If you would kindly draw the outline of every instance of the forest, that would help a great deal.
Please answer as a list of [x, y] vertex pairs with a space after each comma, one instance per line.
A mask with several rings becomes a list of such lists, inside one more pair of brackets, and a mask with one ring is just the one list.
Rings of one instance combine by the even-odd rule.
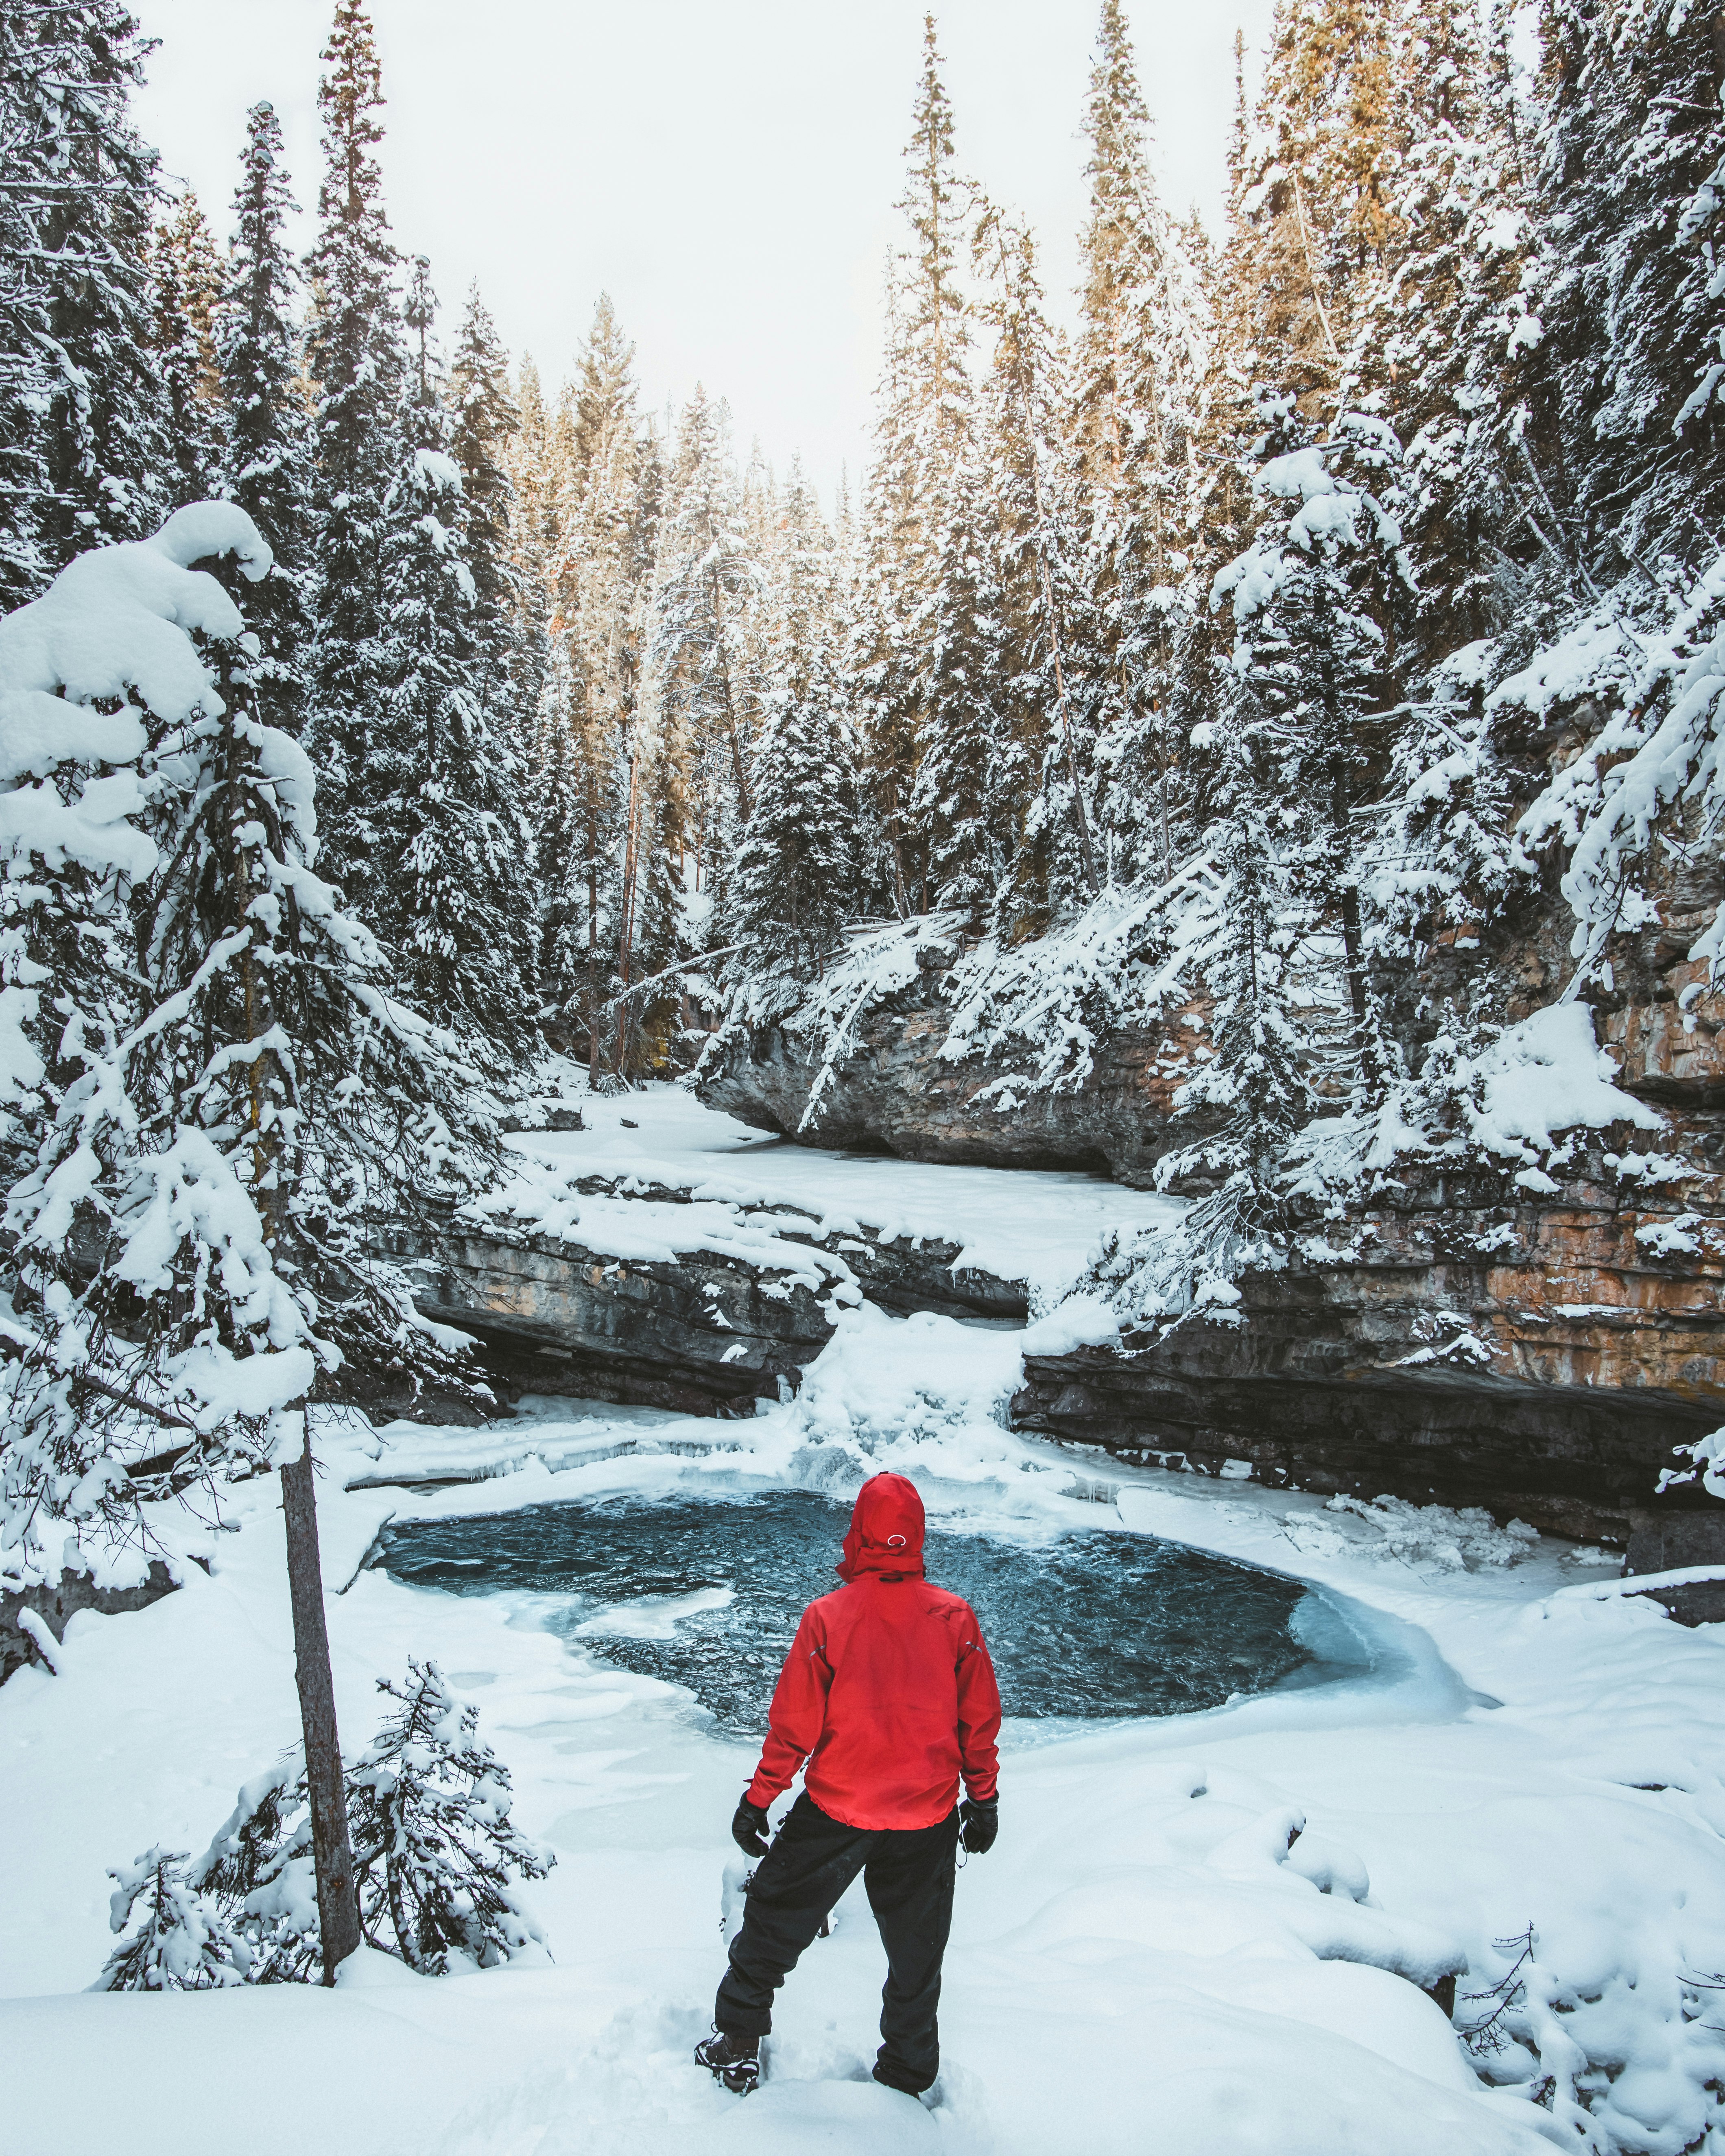
[[[123, 747], [108, 737], [13, 757], [6, 920], [8, 1217], [21, 1312], [66, 1291], [80, 1348], [51, 1349], [54, 1445], [90, 1466], [87, 1397], [128, 1414], [203, 1338], [223, 1363], [261, 1337], [244, 1299], [207, 1301], [211, 1227], [162, 1169], [186, 1146], [249, 1217], [254, 1184], [328, 1306], [319, 1391], [386, 1389], [452, 1369], [377, 1250], [379, 1222], [495, 1178], [496, 1130], [548, 1049], [577, 1059], [594, 1089], [709, 1070], [775, 1022], [802, 1025], [825, 1051], [805, 1123], [860, 1012], [933, 944], [959, 958], [961, 1034], [1031, 1065], [995, 1081], [1002, 1106], [1081, 1084], [1111, 1033], [1170, 1022], [1153, 1182], [1196, 1201], [1178, 1236], [1103, 1258], [1096, 1282], [1127, 1312], [1181, 1306], [1433, 1161], [1494, 1170], [1509, 1200], [1544, 1187], [1574, 1147], [1494, 1108], [1507, 1068], [1587, 1096], [1589, 1045], [1552, 1004], [1609, 1014], [1650, 942], [1683, 1034], [1711, 1039], [1720, 923], [1716, 397], [1725, 377], [1713, 233], [1724, 147], [1711, 17], [1548, 9], [1530, 68], [1510, 10], [1306, 0], [1282, 9], [1254, 100], [1240, 49], [1226, 229], [1215, 238], [1161, 204], [1125, 15], [1103, 6], [1084, 125], [1090, 198], [1074, 336], [1052, 326], [1030, 233], [963, 174], [932, 17], [909, 126], [870, 464], [824, 511], [799, 470], [738, 456], [722, 397], [701, 388], [662, 419], [640, 411], [629, 341], [606, 297], [562, 388], [509, 362], [476, 288], [444, 338], [429, 259], [397, 249], [381, 192], [383, 83], [367, 12], [342, 0], [323, 58], [316, 244], [294, 260], [276, 115], [252, 110], [225, 249], [190, 193], [172, 197], [128, 114], [148, 43], [118, 3], [5, 13], [1, 596], [26, 643], [61, 573], [225, 501], [254, 536], [210, 536], [246, 622], [221, 671], [244, 694], [217, 729], [168, 697]], [[23, 1428], [42, 1429], [36, 1322], [23, 1315], [9, 1368]], [[67, 1223], [102, 1189], [118, 1234], [97, 1268]], [[69, 847], [61, 824], [94, 784], [101, 840]], [[51, 659], [16, 684], [62, 696], [77, 669]], [[124, 1255], [148, 1219], [151, 1288]], [[75, 690], [130, 696], [127, 667]]]
[[[479, 284], [447, 306], [434, 256], [408, 251], [383, 198], [387, 86], [365, 0], [338, 0], [319, 64], [322, 166], [288, 171], [268, 102], [247, 114], [230, 204], [199, 203], [144, 137], [134, 110], [153, 42], [123, 0], [0, 0], [0, 1676], [39, 1757], [76, 1761], [160, 1681], [91, 1611], [173, 1638], [187, 1681], [183, 1763], [240, 1743], [211, 1703], [244, 1697], [239, 1807], [189, 1871], [199, 1825], [110, 1873], [116, 1934], [97, 1990], [331, 1983], [350, 1957], [403, 1963], [413, 1980], [520, 1967], [537, 2002], [497, 2055], [539, 2088], [566, 1994], [536, 1990], [547, 1938], [525, 1880], [636, 1982], [628, 1836], [589, 1855], [587, 1791], [545, 1732], [614, 1712], [664, 1781], [702, 1787], [731, 1725], [665, 1736], [655, 1648], [539, 1626], [390, 1573], [390, 1537], [497, 1477], [643, 1510], [691, 1492], [824, 1503], [889, 1464], [928, 1482], [956, 1537], [1131, 1532], [1294, 1584], [1297, 1628], [1276, 1650], [1367, 1704], [1204, 1727], [1225, 1815], [1200, 1849], [1184, 1807], [1210, 1795], [1139, 1716], [1093, 1778], [1113, 1806], [1099, 1845], [1202, 1901], [1209, 1933], [1399, 1989], [1291, 2006], [1271, 1974], [1252, 2074], [1317, 2091], [1304, 2127], [1154, 2094], [1170, 2144], [1283, 2156], [1442, 2156], [1544, 2142], [1595, 2156], [1681, 2156], [1715, 2144], [1716, 1605], [1612, 1599], [1630, 1572], [1718, 1594], [1725, 1212], [1725, 16], [1686, 0], [1279, 0], [1266, 50], [1237, 41], [1224, 218], [1179, 213], [1159, 192], [1158, 152], [1123, 0], [1102, 0], [1074, 151], [1088, 189], [1075, 293], [1050, 295], [1037, 235], [967, 164], [937, 23], [907, 70], [898, 234], [885, 276], [870, 454], [824, 501], [796, 458], [737, 439], [721, 382], [649, 409], [628, 325], [593, 295], [590, 331], [559, 379], [504, 346]], [[632, 2033], [586, 2035], [588, 2125], [696, 2114], [655, 2111], [687, 1971], [656, 1964]], [[990, 2071], [1023, 2079], [1028, 2142], [956, 2079], [942, 2147], [1062, 2146], [1055, 2087], [1001, 2034]], [[447, 1664], [483, 1662], [520, 1756], [530, 1835]], [[671, 1872], [705, 1831], [685, 1796], [608, 1783]], [[302, 1742], [259, 1676], [285, 1537]], [[379, 2146], [491, 2149], [520, 2092], [434, 2145], [403, 2110]], [[1363, 1861], [1285, 1794], [1304, 1774], [1348, 1826], [1360, 1779]], [[344, 1762], [356, 1669], [388, 1697], [368, 1751]], [[1070, 1804], [1051, 1740], [1022, 1768], [1046, 1825]], [[666, 1593], [633, 1642], [730, 1604]], [[824, 2037], [783, 2054], [817, 2087], [847, 2084]], [[121, 1834], [107, 1777], [72, 1777], [102, 1832]], [[59, 1901], [18, 1918], [88, 1958]], [[1377, 1725], [1442, 1722], [1457, 1761]], [[177, 1822], [208, 1773], [151, 1783]], [[425, 1860], [403, 1858], [402, 1811], [424, 1800]], [[1097, 2112], [1083, 2145], [1106, 2153], [1131, 2107]]]

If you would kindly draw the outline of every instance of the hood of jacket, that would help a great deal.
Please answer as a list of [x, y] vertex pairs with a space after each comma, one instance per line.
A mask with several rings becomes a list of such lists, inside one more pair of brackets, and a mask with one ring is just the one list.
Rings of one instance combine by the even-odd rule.
[[912, 1482], [896, 1473], [882, 1473], [865, 1481], [856, 1500], [837, 1572], [847, 1582], [865, 1575], [888, 1573], [922, 1577], [926, 1517], [922, 1502]]

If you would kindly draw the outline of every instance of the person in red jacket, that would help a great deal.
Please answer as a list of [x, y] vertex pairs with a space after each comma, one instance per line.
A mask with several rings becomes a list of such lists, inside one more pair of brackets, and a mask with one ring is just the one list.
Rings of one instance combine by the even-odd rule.
[[[763, 1858], [748, 1884], [743, 1921], [715, 2002], [715, 2032], [695, 2053], [731, 2091], [746, 2095], [759, 2082], [759, 2040], [770, 2031], [773, 1995], [860, 1870], [888, 1959], [875, 2079], [916, 2096], [933, 2084], [939, 2064], [937, 2010], [952, 1911], [958, 1841], [978, 1855], [992, 1846], [998, 1830], [998, 1736], [1002, 1709], [993, 1668], [974, 1614], [962, 1598], [930, 1584], [923, 1576], [924, 1508], [914, 1485], [899, 1474], [881, 1474], [863, 1485], [836, 1568], [845, 1584], [807, 1607], [775, 1690], [761, 1761], [732, 1820], [732, 1835], [747, 1854]], [[805, 1785], [768, 1847], [768, 1808], [801, 1768]]]

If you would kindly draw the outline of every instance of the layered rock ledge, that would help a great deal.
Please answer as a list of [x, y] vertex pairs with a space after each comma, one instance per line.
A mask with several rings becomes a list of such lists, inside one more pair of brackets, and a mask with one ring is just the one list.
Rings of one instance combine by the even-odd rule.
[[1015, 1426], [1128, 1455], [1183, 1455], [1189, 1466], [1326, 1492], [1483, 1507], [1558, 1534], [1622, 1543], [1673, 1515], [1707, 1515], [1709, 1547], [1725, 1510], [1693, 1483], [1657, 1494], [1674, 1449], [1725, 1422], [1725, 1219], [1680, 1207], [1697, 1185], [1661, 1192], [1656, 1207], [1610, 1183], [1597, 1155], [1598, 1179], [1579, 1177], [1561, 1201], [1503, 1211], [1440, 1180], [1363, 1219], [1332, 1247], [1311, 1246], [1284, 1270], [1245, 1275], [1237, 1301], [1128, 1332], [1122, 1347], [1026, 1358], [1024, 1385], [1012, 1404]]
[[[595, 1240], [499, 1215], [481, 1227], [451, 1218], [435, 1235], [398, 1234], [388, 1247], [413, 1266], [417, 1303], [426, 1316], [476, 1337], [490, 1373], [506, 1391], [562, 1394], [700, 1414], [752, 1414], [757, 1399], [786, 1397], [834, 1331], [838, 1310], [866, 1298], [891, 1310], [1021, 1321], [1027, 1311], [1024, 1286], [960, 1265], [958, 1244], [863, 1232], [822, 1235], [819, 1223], [791, 1208], [716, 1208], [666, 1186], [593, 1177], [572, 1179], [565, 1191], [598, 1201]], [[715, 1211], [729, 1217], [736, 1233], [707, 1221]]]

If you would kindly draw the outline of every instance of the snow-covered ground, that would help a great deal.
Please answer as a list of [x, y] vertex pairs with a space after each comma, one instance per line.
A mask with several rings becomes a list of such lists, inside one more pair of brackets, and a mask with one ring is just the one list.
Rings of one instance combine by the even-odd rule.
[[[56, 1676], [27, 1669], [0, 1691], [0, 2043], [7, 2156], [365, 2148], [370, 2156], [705, 2156], [723, 2151], [1041, 2156], [1160, 2149], [1198, 2156], [1505, 2156], [1555, 2146], [1678, 2156], [1712, 2120], [1725, 2056], [1717, 1994], [1682, 1987], [1725, 1963], [1725, 1659], [1717, 1630], [1686, 1630], [1560, 1546], [1396, 1511], [1369, 1517], [1254, 1486], [1120, 1468], [1016, 1438], [997, 1419], [1024, 1336], [865, 1308], [846, 1315], [797, 1401], [737, 1424], [599, 1410], [583, 1422], [542, 1403], [506, 1473], [490, 1434], [326, 1426], [321, 1504], [340, 1712], [350, 1747], [376, 1726], [375, 1680], [429, 1654], [482, 1709], [480, 1732], [515, 1771], [517, 1817], [560, 1861], [530, 1895], [556, 1964], [429, 1981], [369, 1956], [357, 1987], [81, 1996], [108, 1950], [106, 1870], [154, 1843], [201, 1850], [248, 1779], [294, 1740], [296, 1717], [280, 1514], [271, 1481], [236, 1491], [229, 1532], [163, 1532], [212, 1565], [140, 1615], [72, 1620]], [[1325, 1583], [1380, 1614], [1376, 1676], [1169, 1721], [1008, 1731], [999, 1843], [963, 1870], [942, 2014], [945, 2065], [932, 2108], [870, 2083], [882, 1958], [860, 1894], [786, 1986], [762, 2092], [739, 2105], [690, 2062], [722, 1962], [718, 1915], [730, 1815], [752, 1758], [670, 1686], [613, 1668], [544, 1629], [532, 1597], [441, 1595], [361, 1568], [382, 1522], [568, 1497], [803, 1486], [844, 1493], [887, 1466], [914, 1475], [938, 1519], [1030, 1536], [1103, 1524], [1160, 1533]], [[1486, 2093], [1421, 1982], [1465, 1953], [1478, 1991], [1502, 1974], [1531, 1924], [1527, 2014], [1542, 2056], [1512, 2045], [1495, 2062], [1510, 2087]], [[378, 1482], [460, 1464], [490, 1479], [425, 1496]]]
[[653, 1085], [614, 1098], [571, 1093], [588, 1127], [578, 1133], [536, 1132], [514, 1139], [527, 1180], [555, 1194], [560, 1174], [630, 1176], [734, 1206], [790, 1205], [808, 1211], [831, 1233], [843, 1235], [868, 1225], [888, 1238], [904, 1236], [957, 1241], [964, 1246], [959, 1262], [1007, 1280], [1024, 1280], [1044, 1301], [1067, 1288], [1082, 1270], [1104, 1229], [1157, 1225], [1178, 1216], [1182, 1202], [1079, 1173], [926, 1164], [803, 1146], [758, 1132], [706, 1107], [681, 1087]]

